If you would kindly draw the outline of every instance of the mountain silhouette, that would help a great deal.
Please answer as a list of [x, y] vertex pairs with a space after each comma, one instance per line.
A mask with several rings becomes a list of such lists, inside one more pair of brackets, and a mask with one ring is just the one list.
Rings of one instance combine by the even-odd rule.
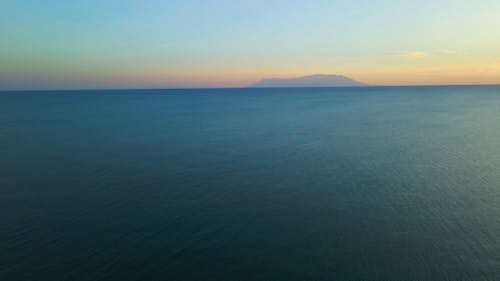
[[366, 84], [341, 75], [333, 75], [318, 74], [314, 75], [306, 76], [294, 78], [277, 78], [263, 79], [254, 83], [249, 86], [251, 87], [262, 87], [260, 88], [269, 87], [337, 87], [360, 86], [366, 86]]

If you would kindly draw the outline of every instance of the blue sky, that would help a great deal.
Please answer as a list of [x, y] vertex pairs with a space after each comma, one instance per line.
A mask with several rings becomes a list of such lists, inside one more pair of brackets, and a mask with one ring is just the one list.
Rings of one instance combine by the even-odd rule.
[[114, 88], [199, 87], [242, 86], [264, 77], [288, 77], [320, 73], [342, 74], [373, 84], [429, 84], [500, 83], [500, 16], [500, 1], [485, 0], [471, 1], [450, 0], [416, 1], [381, 0], [377, 1], [177, 1], [43, 1], [5, 0], [0, 2], [0, 89]]

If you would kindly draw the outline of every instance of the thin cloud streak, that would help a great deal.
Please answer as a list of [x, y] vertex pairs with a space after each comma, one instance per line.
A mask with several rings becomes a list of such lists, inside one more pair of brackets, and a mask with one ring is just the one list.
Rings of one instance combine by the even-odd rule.
[[422, 51], [410, 51], [406, 52], [399, 52], [387, 54], [390, 56], [398, 57], [415, 58], [424, 58], [429, 56], [430, 55], [426, 52]]
[[445, 55], [456, 55], [461, 53], [462, 52], [455, 50], [444, 49], [437, 51], [437, 53]]
[[396, 52], [387, 54], [387, 55], [395, 57], [414, 58], [422, 58], [439, 56], [448, 55], [457, 55], [463, 53], [461, 52], [456, 50], [444, 49], [440, 49], [442, 50], [437, 50], [432, 52], [420, 51], [412, 51]]

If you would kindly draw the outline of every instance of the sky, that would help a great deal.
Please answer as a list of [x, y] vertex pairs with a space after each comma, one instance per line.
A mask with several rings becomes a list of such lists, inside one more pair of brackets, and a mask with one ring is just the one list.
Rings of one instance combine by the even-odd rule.
[[25, 89], [167, 88], [192, 87], [242, 87], [262, 78], [281, 77], [293, 77], [315, 74], [339, 74], [374, 85], [486, 84], [500, 84], [500, 1], [496, 0], [346, 0], [340, 1], [300, 0], [163, 0], [0, 0], [0, 90]]

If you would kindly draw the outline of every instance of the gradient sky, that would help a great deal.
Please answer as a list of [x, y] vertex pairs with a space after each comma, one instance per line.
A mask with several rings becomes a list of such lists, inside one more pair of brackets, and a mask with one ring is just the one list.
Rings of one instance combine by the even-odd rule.
[[0, 89], [133, 88], [192, 87], [223, 87], [242, 86], [262, 78], [299, 76], [319, 73], [342, 74], [367, 83], [391, 85], [410, 84], [463, 84], [500, 83], [500, 1], [496, 0], [383, 0], [333, 1], [255, 0], [251, 1], [225, 0], [57, 0], [0, 0]]

